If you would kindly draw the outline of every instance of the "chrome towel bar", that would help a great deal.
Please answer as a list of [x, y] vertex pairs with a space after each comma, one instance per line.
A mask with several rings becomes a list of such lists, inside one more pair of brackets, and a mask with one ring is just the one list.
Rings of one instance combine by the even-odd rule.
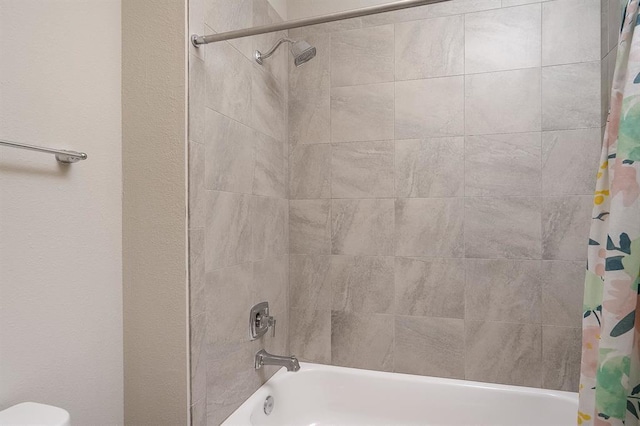
[[63, 150], [52, 149], [21, 143], [13, 142], [0, 139], [0, 145], [10, 147], [28, 150], [50, 154], [54, 154], [56, 159], [58, 162], [68, 164], [87, 159], [87, 154], [82, 152]]

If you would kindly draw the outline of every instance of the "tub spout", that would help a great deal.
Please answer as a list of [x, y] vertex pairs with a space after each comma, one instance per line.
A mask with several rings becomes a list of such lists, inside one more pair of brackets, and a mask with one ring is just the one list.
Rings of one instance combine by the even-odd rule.
[[263, 349], [256, 353], [255, 358], [255, 369], [257, 370], [267, 365], [280, 366], [285, 367], [289, 371], [297, 372], [300, 368], [299, 362], [295, 356], [279, 356], [270, 354]]

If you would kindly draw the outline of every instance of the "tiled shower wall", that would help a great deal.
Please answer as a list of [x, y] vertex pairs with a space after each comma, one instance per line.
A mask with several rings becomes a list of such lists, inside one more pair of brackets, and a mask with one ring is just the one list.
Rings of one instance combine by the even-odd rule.
[[[189, 176], [189, 217], [191, 308], [191, 381], [192, 425], [218, 425], [276, 371], [270, 368], [256, 372], [253, 367], [254, 353], [263, 348], [275, 353], [288, 353], [288, 204], [286, 183], [288, 146], [287, 141], [287, 54], [284, 48], [261, 67], [253, 61], [253, 50], [268, 49], [282, 33], [212, 44], [190, 51]], [[207, 34], [281, 21], [266, 0], [190, 0], [190, 29], [192, 33]], [[267, 336], [255, 342], [249, 342], [248, 329], [249, 307], [262, 301], [270, 301], [272, 314], [277, 318], [276, 337]]]
[[[318, 48], [318, 57], [302, 67], [288, 69], [290, 58], [284, 48], [262, 68], [250, 60], [254, 48], [267, 49], [281, 33], [210, 45], [190, 53], [190, 252], [193, 424], [219, 424], [274, 372], [254, 372], [252, 355], [263, 346], [275, 353], [294, 353], [305, 360], [374, 369], [575, 390], [579, 365], [581, 293], [592, 188], [613, 65], [619, 17], [619, 0], [558, 0], [547, 2], [524, 0], [455, 0], [443, 4], [291, 31], [291, 36], [303, 36]], [[213, 33], [280, 20], [265, 0], [190, 0], [191, 33]], [[278, 320], [277, 337], [249, 343], [246, 328], [247, 307], [268, 299]]]
[[345, 366], [577, 391], [580, 359], [582, 288], [593, 190], [607, 102], [608, 62], [602, 60], [614, 44], [619, 18], [619, 0], [458, 0], [421, 8], [290, 31], [291, 37], [303, 37], [318, 48], [318, 57], [300, 69], [290, 68], [289, 117], [290, 350], [304, 360]]

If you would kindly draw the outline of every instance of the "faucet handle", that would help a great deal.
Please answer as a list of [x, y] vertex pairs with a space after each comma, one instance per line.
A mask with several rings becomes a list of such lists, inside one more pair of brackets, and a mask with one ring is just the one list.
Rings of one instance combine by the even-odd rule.
[[270, 327], [272, 330], [272, 336], [275, 337], [275, 333], [276, 319], [270, 315], [268, 302], [263, 302], [256, 305], [251, 309], [249, 323], [250, 321], [250, 334], [251, 340], [255, 340], [265, 335]]
[[260, 323], [260, 328], [264, 328], [266, 332], [270, 327], [272, 331], [272, 337], [275, 337], [275, 333], [276, 321], [275, 317], [268, 315], [264, 315], [260, 317], [259, 316], [258, 320]]
[[268, 318], [268, 323], [267, 327], [272, 329], [272, 337], [275, 338], [276, 334], [276, 320], [274, 317], [270, 316]]

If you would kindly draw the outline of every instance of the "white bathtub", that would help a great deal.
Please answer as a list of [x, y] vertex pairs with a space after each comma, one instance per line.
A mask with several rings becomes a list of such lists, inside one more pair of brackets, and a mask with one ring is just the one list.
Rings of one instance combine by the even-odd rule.
[[[577, 394], [572, 393], [502, 385], [361, 370], [305, 363], [301, 363], [301, 371], [294, 373], [281, 369], [224, 422], [222, 426], [247, 426], [251, 425], [272, 426], [376, 425], [483, 426], [572, 426], [576, 424], [577, 410]], [[264, 413], [265, 399], [272, 395], [274, 404], [270, 416]]]

